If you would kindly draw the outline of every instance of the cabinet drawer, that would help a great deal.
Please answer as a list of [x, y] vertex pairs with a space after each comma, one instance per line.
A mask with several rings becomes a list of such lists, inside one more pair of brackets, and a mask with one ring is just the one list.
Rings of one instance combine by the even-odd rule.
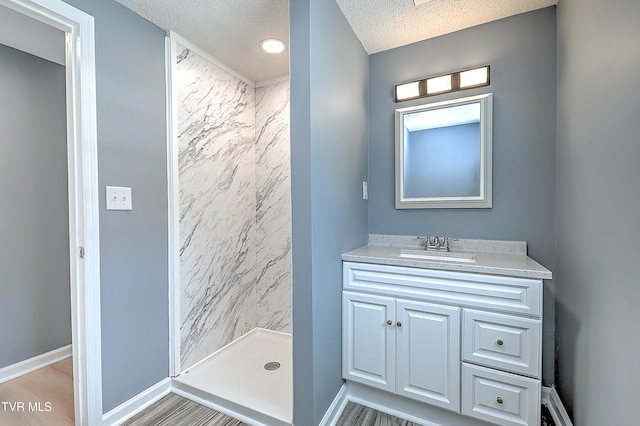
[[465, 309], [463, 313], [463, 360], [530, 376], [540, 378], [541, 321], [531, 319]]
[[540, 424], [540, 381], [524, 377], [463, 363], [462, 370], [463, 381], [462, 406], [462, 414], [498, 424], [513, 426], [518, 425], [523, 426]]
[[537, 317], [541, 316], [542, 280], [442, 270], [423, 269], [397, 266], [348, 262], [343, 262], [343, 289], [348, 290], [437, 302], [472, 308], [484, 308], [509, 313], [514, 313]]

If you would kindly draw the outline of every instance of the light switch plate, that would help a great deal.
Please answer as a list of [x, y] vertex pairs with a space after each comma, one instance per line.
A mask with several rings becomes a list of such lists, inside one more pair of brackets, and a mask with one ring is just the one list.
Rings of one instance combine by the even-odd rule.
[[130, 187], [126, 187], [106, 186], [106, 210], [123, 210], [128, 211], [132, 210], [132, 202], [131, 189]]

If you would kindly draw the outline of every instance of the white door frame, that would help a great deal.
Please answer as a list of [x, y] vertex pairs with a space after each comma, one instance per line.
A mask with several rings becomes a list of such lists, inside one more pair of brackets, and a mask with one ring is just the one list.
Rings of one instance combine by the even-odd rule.
[[97, 154], [94, 18], [60, 0], [0, 0], [0, 4], [65, 32], [65, 43], [68, 173], [70, 273], [75, 422], [79, 426], [102, 424], [101, 328], [100, 323], [100, 284], [99, 219]]
[[175, 72], [177, 50], [175, 33], [171, 31], [166, 35], [165, 44], [166, 96], [167, 102], [166, 110], [167, 120], [167, 164], [168, 186], [168, 254], [169, 298], [169, 376], [174, 377], [182, 373], [181, 364], [180, 303], [181, 299], [180, 284], [180, 259], [179, 250], [180, 246], [179, 225], [178, 149], [177, 130], [177, 89], [173, 83]]

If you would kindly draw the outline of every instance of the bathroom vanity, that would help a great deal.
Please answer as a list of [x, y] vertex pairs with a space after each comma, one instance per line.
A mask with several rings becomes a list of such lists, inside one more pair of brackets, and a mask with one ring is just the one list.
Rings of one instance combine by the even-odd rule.
[[369, 245], [343, 254], [343, 379], [377, 389], [392, 395], [454, 412], [467, 418], [505, 425], [534, 425], [540, 422], [542, 307], [543, 280], [551, 278], [552, 273], [526, 255], [526, 243], [474, 240], [447, 240], [448, 251], [428, 251], [423, 249], [426, 242], [415, 237], [379, 236], [371, 235]]

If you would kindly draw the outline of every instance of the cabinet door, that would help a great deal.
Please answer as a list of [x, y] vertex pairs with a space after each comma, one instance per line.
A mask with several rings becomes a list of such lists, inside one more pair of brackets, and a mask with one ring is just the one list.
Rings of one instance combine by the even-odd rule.
[[395, 388], [395, 377], [394, 373], [395, 357], [395, 340], [394, 325], [395, 311], [393, 298], [347, 292], [343, 292], [343, 378], [393, 392]]
[[459, 412], [460, 404], [459, 392], [460, 368], [460, 308], [417, 302], [398, 300], [396, 305], [397, 313], [396, 333], [397, 349], [397, 380], [396, 393], [411, 398], [454, 411]]

